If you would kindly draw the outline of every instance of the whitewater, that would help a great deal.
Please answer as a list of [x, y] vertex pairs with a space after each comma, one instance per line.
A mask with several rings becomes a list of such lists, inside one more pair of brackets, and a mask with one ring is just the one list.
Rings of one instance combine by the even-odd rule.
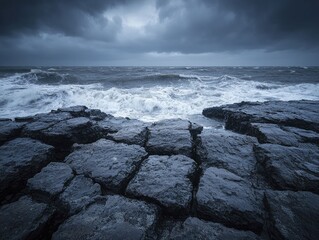
[[22, 67], [9, 68], [0, 67], [0, 118], [12, 118], [18, 116], [26, 116], [49, 111], [53, 109], [75, 105], [84, 105], [90, 108], [96, 108], [113, 115], [139, 119], [145, 121], [154, 121], [171, 118], [181, 118], [188, 119], [201, 113], [203, 108], [244, 101], [295, 100], [305, 99], [310, 100], [319, 100], [319, 67], [313, 67], [34, 67], [30, 68]]

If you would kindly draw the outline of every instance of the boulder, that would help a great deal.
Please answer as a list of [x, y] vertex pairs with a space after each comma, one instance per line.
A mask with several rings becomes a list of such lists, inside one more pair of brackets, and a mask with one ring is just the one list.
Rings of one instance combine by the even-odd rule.
[[319, 238], [319, 196], [315, 194], [308, 192], [277, 191], [266, 191], [265, 198], [266, 207], [269, 212], [268, 227], [270, 238], [273, 239], [300, 240], [311, 240]]
[[117, 142], [122, 142], [128, 144], [134, 144], [142, 146], [144, 146], [146, 142], [147, 138], [147, 126], [146, 124], [144, 125], [138, 125], [136, 126], [123, 128], [118, 131], [119, 132], [109, 134], [108, 137], [109, 138]]
[[23, 188], [27, 180], [39, 171], [53, 159], [53, 154], [54, 148], [51, 146], [42, 143], [36, 140], [31, 139], [27, 138], [17, 138], [6, 143], [0, 147], [0, 188], [1, 198], [7, 194]]
[[310, 101], [304, 100], [302, 101], [290, 101], [286, 102], [282, 101], [256, 102], [253, 103], [249, 102], [245, 102], [239, 103], [204, 109], [202, 114], [208, 117], [225, 118], [225, 128], [233, 130], [243, 133], [250, 133], [251, 129], [251, 123], [270, 123], [299, 128], [319, 132], [319, 112], [318, 107], [319, 101]]
[[5, 121], [0, 121], [0, 145], [1, 145], [5, 142], [10, 140], [18, 136], [24, 124], [22, 123], [16, 122], [9, 120]]
[[67, 182], [73, 178], [72, 170], [68, 164], [57, 162], [52, 162], [42, 169], [40, 173], [36, 174], [33, 178], [29, 179], [27, 185], [32, 194], [33, 192], [42, 194], [52, 199], [61, 193], [64, 189]]
[[193, 186], [191, 181], [194, 177], [196, 169], [196, 162], [188, 157], [181, 155], [177, 155], [175, 156], [150, 156], [142, 165], [139, 171], [131, 181], [128, 186], [126, 192], [128, 194], [135, 197], [149, 199], [158, 203], [166, 209], [169, 213], [176, 214], [185, 214], [189, 212], [192, 199], [192, 194]]
[[1, 225], [0, 230], [0, 239], [20, 240], [21, 239], [47, 239], [47, 228], [51, 221], [55, 210], [51, 208], [49, 208], [46, 204], [33, 201], [30, 197], [24, 196], [19, 199], [18, 201], [5, 205], [0, 208], [0, 221]]
[[140, 164], [147, 154], [143, 148], [137, 145], [129, 145], [121, 143], [116, 143], [109, 140], [102, 139], [91, 144], [79, 145], [76, 146], [74, 151], [64, 160], [75, 170], [77, 174], [83, 174], [93, 179], [107, 189], [117, 192], [120, 192], [126, 185]]
[[319, 193], [319, 148], [315, 145], [306, 145], [302, 147], [291, 147], [274, 144], [259, 144], [261, 145], [256, 145], [254, 149], [257, 159], [263, 167], [263, 173], [273, 187], [279, 189], [286, 189], [308, 191]]
[[101, 188], [99, 184], [93, 182], [92, 180], [81, 175], [78, 175], [73, 179], [64, 191], [59, 197], [59, 201], [68, 209], [69, 209], [70, 214], [72, 215], [81, 210], [86, 206], [89, 204], [94, 202], [97, 197], [101, 195]]
[[253, 151], [253, 147], [257, 142], [255, 138], [248, 136], [238, 134], [220, 129], [206, 129], [200, 134], [201, 143], [197, 150], [197, 154], [201, 160], [203, 168], [205, 169], [209, 167], [217, 167], [226, 169], [231, 172], [235, 173], [235, 174], [244, 178], [251, 178], [254, 173], [256, 166], [256, 159]]
[[242, 178], [226, 170], [212, 167], [209, 167], [204, 173], [200, 180], [199, 187], [197, 194], [197, 204], [199, 214], [203, 217], [229, 226], [247, 230], [251, 230], [257, 233], [261, 232], [263, 226], [262, 209], [262, 194], [252, 188], [250, 184]]
[[63, 223], [53, 235], [52, 240], [58, 240], [97, 239], [110, 239], [114, 240], [131, 239], [142, 239], [149, 234], [151, 234], [158, 220], [159, 211], [154, 205], [148, 204], [141, 201], [133, 200], [118, 196], [109, 196], [105, 203], [96, 203], [89, 206], [88, 208], [73, 216]]
[[114, 117], [110, 115], [109, 115], [103, 120], [98, 122], [98, 126], [102, 129], [107, 133], [113, 133], [117, 132], [122, 129], [133, 128], [143, 126], [145, 125], [145, 123], [139, 120], [126, 118], [120, 117]]
[[193, 217], [188, 217], [185, 221], [181, 223], [179, 222], [175, 224], [171, 231], [170, 231], [159, 238], [162, 240], [166, 239], [175, 240], [181, 240], [185, 239], [190, 240], [212, 240], [210, 239], [219, 240], [256, 240], [261, 238], [252, 232], [248, 231], [241, 231], [223, 226], [222, 224], [204, 221]]

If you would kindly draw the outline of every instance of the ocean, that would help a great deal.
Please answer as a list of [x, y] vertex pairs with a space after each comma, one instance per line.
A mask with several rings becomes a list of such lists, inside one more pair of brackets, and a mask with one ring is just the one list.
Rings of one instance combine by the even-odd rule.
[[149, 122], [171, 118], [178, 118], [191, 119], [201, 114], [203, 108], [244, 101], [293, 100], [307, 99], [312, 100], [319, 100], [319, 67], [31, 67], [0, 67], [0, 118], [9, 118], [32, 115], [37, 113], [48, 112], [54, 109], [75, 105], [84, 105], [90, 108], [96, 108], [113, 115], [134, 118]]

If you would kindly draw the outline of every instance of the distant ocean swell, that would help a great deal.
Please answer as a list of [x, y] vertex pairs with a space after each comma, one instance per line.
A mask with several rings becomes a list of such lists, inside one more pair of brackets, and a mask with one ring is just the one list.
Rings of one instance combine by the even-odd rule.
[[102, 74], [93, 78], [84, 79], [74, 74], [67, 72], [58, 72], [53, 67], [45, 70], [36, 69], [26, 72], [17, 72], [1, 75], [0, 84], [1, 95], [0, 100], [0, 117], [26, 116], [41, 112], [47, 112], [56, 108], [74, 105], [85, 105], [91, 108], [97, 108], [114, 115], [141, 119], [145, 121], [153, 121], [168, 118], [187, 118], [191, 115], [200, 114], [203, 108], [213, 106], [243, 101], [291, 100], [310, 99], [319, 99], [319, 82], [285, 84], [284, 82], [262, 81], [256, 81], [253, 76], [243, 74], [242, 78], [225, 74], [217, 76], [201, 75], [196, 72], [186, 73], [149, 72], [135, 73], [126, 77], [121, 75], [117, 79], [108, 71], [104, 79]]

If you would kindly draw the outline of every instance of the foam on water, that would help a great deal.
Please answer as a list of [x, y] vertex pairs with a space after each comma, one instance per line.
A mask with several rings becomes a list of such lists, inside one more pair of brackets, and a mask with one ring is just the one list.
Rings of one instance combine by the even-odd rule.
[[[32, 115], [37, 113], [50, 111], [50, 110], [73, 105], [85, 105], [91, 108], [97, 108], [103, 111], [114, 115], [140, 119], [146, 121], [154, 121], [169, 118], [187, 118], [191, 115], [200, 114], [205, 107], [209, 107], [238, 102], [245, 101], [290, 100], [298, 100], [302, 99], [319, 100], [319, 83], [286, 84], [261, 82], [257, 81], [241, 79], [230, 75], [212, 76], [185, 75], [179, 74], [186, 81], [182, 84], [172, 84], [168, 85], [154, 84], [151, 86], [125, 88], [115, 87], [105, 87], [103, 83], [83, 84], [62, 84], [66, 76], [54, 72], [55, 69], [48, 69], [51, 71], [34, 70], [29, 73], [16, 74], [1, 79], [0, 84], [1, 95], [0, 96], [0, 117], [8, 117]], [[50, 73], [55, 74], [54, 77], [61, 76], [61, 80], [59, 84], [48, 81], [51, 77]], [[39, 74], [45, 74], [49, 76], [43, 81], [39, 78]]]

